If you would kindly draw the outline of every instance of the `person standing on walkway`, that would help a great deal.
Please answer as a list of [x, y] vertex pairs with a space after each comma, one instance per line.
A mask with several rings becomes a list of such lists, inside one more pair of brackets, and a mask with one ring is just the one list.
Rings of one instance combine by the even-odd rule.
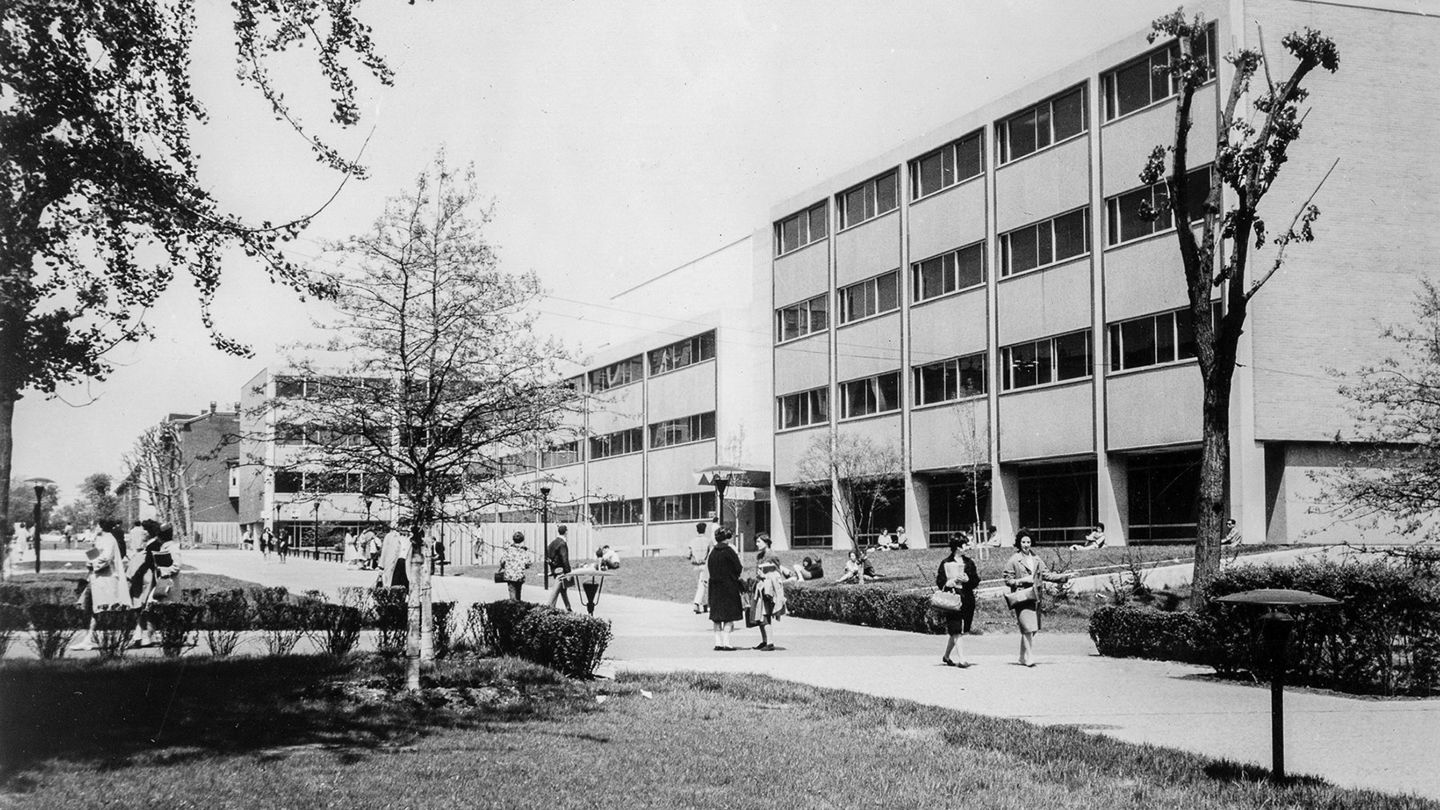
[[290, 547], [290, 540], [289, 533], [282, 533], [277, 539], [275, 549], [278, 559], [282, 564], [286, 563]]
[[116, 536], [110, 532], [110, 520], [101, 520], [90, 539], [92, 549], [87, 554], [88, 584], [90, 617], [87, 636], [80, 642], [70, 648], [76, 650], [92, 650], [96, 648], [97, 619], [95, 614], [103, 610], [118, 608], [129, 608], [131, 603], [125, 576], [124, 558], [120, 553]]
[[781, 562], [772, 550], [772, 542], [769, 533], [760, 533], [756, 538], [758, 547], [756, 584], [753, 592], [750, 613], [746, 623], [760, 628], [761, 642], [755, 649], [765, 651], [775, 651], [772, 624], [778, 622], [785, 612], [786, 604]]
[[569, 552], [567, 535], [568, 530], [566, 525], [562, 524], [557, 527], [557, 537], [547, 546], [546, 557], [546, 565], [554, 581], [551, 586], [548, 602], [549, 607], [555, 607], [557, 599], [563, 599], [567, 612], [572, 610], [568, 593], [572, 568]]
[[532, 557], [525, 545], [525, 537], [523, 532], [517, 531], [512, 535], [512, 544], [503, 551], [500, 566], [501, 577], [508, 587], [510, 600], [521, 601], [521, 590], [526, 578], [525, 572], [533, 563]]
[[741, 593], [741, 579], [743, 567], [738, 554], [729, 544], [734, 532], [723, 525], [715, 529], [714, 536], [715, 545], [707, 559], [709, 609], [715, 638], [715, 651], [734, 651], [730, 636], [734, 628], [734, 623], [744, 617]]
[[[943, 613], [948, 639], [942, 658], [943, 665], [964, 668], [971, 664], [965, 660], [961, 636], [969, 631], [975, 609], [975, 589], [979, 582], [978, 571], [974, 562], [971, 558], [963, 554], [963, 545], [959, 539], [952, 539], [949, 545], [949, 555], [941, 561], [936, 577], [936, 587], [942, 590], [960, 594], [962, 601], [960, 611]], [[952, 658], [952, 653], [956, 653], [958, 661]]]
[[1017, 533], [1014, 544], [1017, 551], [1008, 560], [1003, 570], [1005, 583], [1013, 594], [1020, 594], [1022, 598], [1010, 602], [1010, 607], [1014, 611], [1021, 636], [1019, 663], [1027, 667], [1033, 667], [1033, 641], [1035, 633], [1040, 629], [1040, 612], [1043, 595], [1043, 581], [1065, 582], [1069, 580], [1069, 574], [1050, 574], [1043, 560], [1033, 552], [1033, 537], [1029, 530], [1023, 528]]
[[692, 605], [694, 614], [701, 614], [708, 606], [708, 578], [707, 559], [714, 545], [713, 538], [710, 531], [713, 524], [702, 521], [696, 524], [696, 533], [689, 544], [688, 555], [692, 568], [696, 573], [696, 587]]
[[380, 572], [378, 579], [382, 587], [408, 587], [408, 541], [397, 527], [391, 527], [382, 541], [378, 565]]
[[259, 550], [263, 561], [268, 563], [269, 559], [269, 555], [274, 545], [274, 536], [271, 528], [267, 526], [263, 530], [260, 535], [259, 542]]

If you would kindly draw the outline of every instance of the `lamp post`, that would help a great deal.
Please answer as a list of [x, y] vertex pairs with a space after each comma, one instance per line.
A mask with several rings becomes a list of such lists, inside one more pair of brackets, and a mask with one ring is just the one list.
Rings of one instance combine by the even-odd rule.
[[35, 573], [39, 575], [41, 568], [42, 497], [46, 486], [54, 483], [51, 479], [40, 477], [26, 479], [25, 483], [29, 484], [34, 487], [35, 501], [33, 516], [33, 540], [35, 556]]
[[728, 464], [718, 464], [704, 468], [699, 471], [702, 483], [708, 477], [716, 492], [716, 514], [721, 524], [724, 525], [724, 498], [725, 492], [732, 482], [745, 475], [747, 471], [743, 468]]
[[313, 506], [312, 529], [312, 540], [313, 544], [312, 549], [312, 558], [318, 560], [320, 557], [320, 538], [318, 526], [318, 513], [320, 506], [318, 500]]
[[543, 586], [548, 590], [549, 566], [542, 560], [548, 548], [548, 498], [552, 487], [543, 484], [539, 489], [542, 503], [542, 541], [541, 545], [542, 567], [542, 578]]
[[1272, 734], [1272, 781], [1285, 782], [1284, 745], [1283, 692], [1287, 644], [1295, 621], [1289, 610], [1307, 606], [1338, 605], [1338, 600], [1309, 592], [1285, 589], [1258, 589], [1219, 597], [1216, 601], [1238, 604], [1249, 604], [1269, 607], [1268, 611], [1260, 616], [1262, 644], [1272, 664], [1271, 690]]

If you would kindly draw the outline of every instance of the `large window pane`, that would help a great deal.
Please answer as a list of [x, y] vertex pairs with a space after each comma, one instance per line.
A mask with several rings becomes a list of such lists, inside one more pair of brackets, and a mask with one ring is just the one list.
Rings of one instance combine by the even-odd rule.
[[1090, 375], [1089, 344], [1089, 331], [1057, 337], [1055, 341], [1057, 380], [1077, 379]]
[[1124, 322], [1119, 327], [1122, 350], [1121, 359], [1121, 369], [1127, 369], [1142, 367], [1154, 364], [1155, 360], [1154, 321], [1151, 317]]
[[896, 309], [899, 305], [899, 293], [898, 272], [892, 272], [880, 277], [876, 280], [877, 298], [876, 312], [884, 312]]
[[1054, 138], [1057, 142], [1078, 134], [1084, 130], [1084, 93], [1082, 88], [1055, 99], [1052, 104], [1053, 116]]
[[890, 173], [874, 181], [876, 189], [876, 214], [884, 213], [895, 209], [898, 204], [898, 175], [895, 171]]
[[983, 244], [977, 244], [970, 247], [962, 249], [956, 253], [956, 287], [962, 289], [978, 285], [984, 283], [984, 255]]
[[1082, 209], [1065, 215], [1054, 220], [1055, 243], [1054, 248], [1054, 260], [1059, 260], [1083, 254], [1087, 249], [1086, 211]]

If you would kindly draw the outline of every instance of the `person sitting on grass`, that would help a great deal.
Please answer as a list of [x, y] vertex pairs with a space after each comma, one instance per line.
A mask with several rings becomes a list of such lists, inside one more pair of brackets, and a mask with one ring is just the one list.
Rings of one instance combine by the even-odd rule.
[[801, 562], [793, 567], [794, 578], [801, 580], [820, 580], [824, 578], [822, 562], [818, 559], [813, 559], [807, 556], [803, 558]]
[[1097, 523], [1089, 534], [1084, 538], [1086, 542], [1083, 544], [1073, 544], [1069, 546], [1069, 550], [1084, 551], [1097, 550], [1102, 548], [1106, 545], [1105, 528], [1104, 523]]

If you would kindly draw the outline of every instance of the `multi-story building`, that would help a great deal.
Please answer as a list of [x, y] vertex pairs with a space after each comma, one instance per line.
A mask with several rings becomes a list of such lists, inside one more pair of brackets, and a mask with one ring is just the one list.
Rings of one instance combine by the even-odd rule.
[[[1140, 203], [1157, 191], [1137, 179], [1153, 147], [1171, 142], [1176, 102], [1169, 79], [1151, 70], [1174, 46], [1136, 33], [779, 204], [756, 239], [772, 246], [763, 260], [774, 308], [774, 534], [781, 543], [845, 546], [851, 542], [827, 495], [802, 492], [796, 465], [817, 435], [857, 434], [900, 450], [904, 463], [894, 507], [875, 521], [936, 542], [975, 523], [967, 474], [978, 471], [990, 483], [979, 513], [1006, 537], [1020, 525], [1037, 528], [1042, 542], [1063, 542], [1104, 521], [1113, 540], [1134, 542], [1194, 538], [1201, 392], [1173, 226], [1139, 217]], [[1318, 242], [1290, 249], [1285, 266], [1253, 301], [1232, 398], [1230, 507], [1248, 541], [1331, 537], [1330, 519], [1312, 510], [1320, 488], [1313, 476], [1344, 461], [1351, 451], [1334, 441], [1352, 426], [1331, 369], [1352, 370], [1392, 352], [1380, 335], [1383, 324], [1408, 317], [1417, 279], [1437, 254], [1440, 166], [1428, 141], [1440, 119], [1432, 75], [1440, 17], [1336, 2], [1245, 1], [1186, 4], [1214, 22], [1212, 54], [1262, 46], [1277, 66], [1287, 63], [1280, 36], [1310, 26], [1334, 38], [1343, 54], [1339, 73], [1314, 72], [1306, 126], [1264, 208], [1276, 231], [1286, 224], [1337, 158], [1340, 163], [1319, 194]], [[1207, 172], [1231, 66], [1217, 59], [1217, 76], [1195, 98], [1190, 165]], [[1264, 273], [1274, 247], [1251, 264]]]
[[[546, 488], [551, 521], [575, 524], [571, 549], [585, 554], [602, 544], [635, 555], [683, 553], [696, 525], [717, 510], [716, 492], [703, 469], [723, 463], [745, 471], [725, 493], [725, 520], [747, 539], [769, 528], [769, 422], [766, 394], [770, 381], [767, 311], [753, 306], [753, 281], [757, 263], [752, 240], [747, 237], [615, 296], [603, 307], [611, 333], [642, 333], [596, 349], [570, 380], [583, 395], [584, 409], [572, 416], [568, 432], [535, 449], [510, 456], [506, 465], [513, 473]], [[529, 507], [498, 510], [481, 519], [500, 539], [513, 529], [533, 526], [539, 516]]]

